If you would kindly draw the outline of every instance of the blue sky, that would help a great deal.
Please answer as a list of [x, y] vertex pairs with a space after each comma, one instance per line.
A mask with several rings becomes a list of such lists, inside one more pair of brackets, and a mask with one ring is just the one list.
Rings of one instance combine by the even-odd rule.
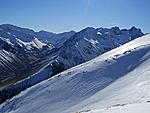
[[150, 0], [0, 0], [0, 24], [13, 24], [18, 26], [31, 28], [37, 31], [41, 30], [45, 30], [55, 32], [62, 32], [71, 30], [75, 30], [78, 31], [88, 26], [95, 27], [107, 27], [118, 26], [122, 28], [129, 28], [134, 25], [135, 26], [139, 27], [145, 32], [150, 32]]

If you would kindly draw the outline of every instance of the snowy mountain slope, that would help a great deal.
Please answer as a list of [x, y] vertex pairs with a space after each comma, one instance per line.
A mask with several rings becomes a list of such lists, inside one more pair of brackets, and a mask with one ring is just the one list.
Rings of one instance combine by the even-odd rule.
[[149, 111], [150, 103], [148, 102], [144, 102], [146, 103], [131, 104], [126, 105], [122, 105], [112, 106], [113, 107], [97, 110], [89, 110], [79, 112], [81, 113], [149, 113]]
[[[150, 87], [149, 89], [150, 81], [150, 46], [150, 35], [148, 35], [138, 38], [122, 46], [112, 50], [90, 61], [74, 67], [63, 72], [30, 88], [11, 99], [11, 100], [0, 105], [0, 112], [5, 113], [5, 112], [20, 113], [26, 113], [30, 112], [35, 113], [68, 113], [74, 113], [78, 112], [83, 111], [91, 113], [98, 111], [103, 111], [103, 109], [107, 109], [103, 112], [105, 113], [109, 113], [115, 109], [123, 109], [124, 113], [131, 108], [131, 112], [135, 108], [136, 104], [141, 107], [142, 112], [147, 109], [150, 105], [148, 103], [150, 99]], [[109, 109], [110, 107], [110, 111], [106, 111]]]

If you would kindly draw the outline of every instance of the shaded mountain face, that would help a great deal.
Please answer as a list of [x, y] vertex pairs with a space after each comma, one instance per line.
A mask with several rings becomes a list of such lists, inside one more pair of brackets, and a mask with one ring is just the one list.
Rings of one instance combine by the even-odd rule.
[[[47, 31], [36, 32], [30, 29], [25, 28], [21, 28], [13, 25], [7, 24], [2, 24], [4, 25], [0, 25], [0, 53], [1, 51], [0, 58], [0, 74], [1, 72], [0, 79], [0, 83], [6, 82], [15, 78], [17, 78], [21, 76], [26, 75], [24, 72], [25, 72], [29, 73], [29, 69], [31, 64], [37, 62], [47, 55], [51, 50], [55, 48], [53, 45], [57, 44], [59, 46], [55, 46], [57, 47], [62, 45], [64, 41], [68, 39], [69, 37], [70, 36], [74, 34], [75, 32], [72, 31], [72, 32], [57, 34], [46, 32]], [[50, 36], [49, 38], [50, 34], [52, 34], [51, 37]]]
[[8, 82], [16, 78], [18, 79], [19, 78], [26, 75], [28, 72], [29, 65], [37, 61], [47, 54], [52, 48], [53, 50], [53, 46], [49, 45], [38, 39], [33, 30], [22, 28], [15, 26], [7, 24], [3, 24], [5, 25], [0, 25], [0, 80], [1, 84], [4, 83]]
[[[131, 41], [121, 46], [103, 54], [87, 62], [74, 67], [60, 73], [51, 78], [44, 81], [22, 92], [18, 95], [5, 103], [0, 105], [0, 112], [3, 113], [13, 112], [14, 113], [23, 113], [27, 112], [32, 113], [85, 113], [115, 113], [119, 111], [120, 113], [132, 113], [138, 109], [140, 109], [135, 106], [142, 107], [139, 105], [147, 105], [138, 113], [149, 113], [149, 109], [150, 105], [149, 103], [150, 95], [150, 87], [149, 89], [150, 81], [150, 75], [149, 77], [150, 69], [150, 34], [149, 34]], [[41, 77], [46, 72], [47, 68], [40, 71]], [[133, 107], [130, 112], [128, 112], [128, 107], [131, 108]]]
[[[6, 29], [4, 26], [5, 30], [1, 30], [4, 32], [3, 36], [2, 41], [6, 42], [6, 47], [3, 46], [2, 53], [4, 53], [10, 44], [10, 49], [8, 54], [12, 53], [11, 51], [17, 50], [12, 54], [15, 59], [19, 59], [14, 69], [8, 69], [6, 67], [7, 64], [3, 63], [3, 66], [6, 70], [2, 73], [6, 73], [10, 70], [10, 74], [13, 70], [13, 75], [9, 76], [10, 77], [14, 76], [18, 78], [18, 76], [22, 75], [26, 75], [23, 80], [18, 83], [11, 85], [5, 88], [1, 91], [0, 95], [4, 95], [7, 93], [8, 95], [3, 98], [0, 102], [2, 102], [9, 98], [10, 98], [18, 93], [23, 90], [40, 82], [41, 81], [53, 76], [67, 69], [82, 63], [90, 60], [106, 52], [111, 50], [140, 36], [144, 35], [141, 30], [134, 27], [128, 30], [124, 29], [120, 30], [117, 26], [110, 29], [104, 28], [97, 28], [97, 29], [90, 27], [86, 28], [81, 31], [76, 33], [72, 31], [73, 32], [68, 32], [60, 34], [56, 34], [43, 31], [39, 32], [35, 32], [31, 30], [17, 27], [12, 26], [12, 27]], [[7, 61], [11, 68], [14, 63]], [[10, 31], [16, 34], [11, 35]], [[7, 75], [6, 77], [2, 76], [6, 81]], [[26, 40], [26, 35], [29, 35], [27, 39]], [[17, 55], [18, 52], [22, 54]], [[2, 56], [2, 63], [4, 60]], [[29, 60], [27, 63], [24, 61]], [[13, 59], [9, 57], [8, 59]], [[24, 57], [26, 59], [21, 59]], [[17, 68], [20, 66], [22, 68]], [[45, 43], [49, 43], [48, 45]], [[3, 70], [5, 69], [0, 69]]]
[[[51, 53], [53, 53], [56, 51], [53, 43], [50, 42], [57, 42], [60, 47], [66, 39], [74, 33], [73, 31], [71, 32], [59, 34], [54, 34], [55, 38], [53, 37], [46, 37], [48, 39], [50, 39], [48, 43], [45, 39], [45, 34], [46, 31], [42, 31], [44, 32], [44, 34], [40, 32], [36, 32], [30, 29], [18, 27], [13, 25], [7, 24], [2, 24], [4, 25], [0, 25], [0, 90], [4, 88], [6, 88], [20, 81], [29, 77], [36, 73], [48, 63], [45, 59], [47, 59], [47, 57], [51, 58]], [[21, 88], [18, 92], [22, 91], [24, 89], [28, 88], [28, 87], [33, 85], [49, 77], [50, 76], [43, 76], [37, 80], [30, 82], [33, 84], [23, 84]], [[15, 90], [11, 89], [12, 93], [8, 92], [4, 94], [8, 95], [8, 97], [2, 99], [3, 96], [1, 95], [2, 93], [0, 91], [0, 102], [2, 102], [1, 99], [4, 100], [8, 99], [10, 94], [14, 96], [17, 93], [13, 91]], [[47, 34], [51, 34], [48, 31]], [[50, 36], [48, 35], [46, 35], [46, 36]], [[54, 52], [53, 51], [54, 48]]]

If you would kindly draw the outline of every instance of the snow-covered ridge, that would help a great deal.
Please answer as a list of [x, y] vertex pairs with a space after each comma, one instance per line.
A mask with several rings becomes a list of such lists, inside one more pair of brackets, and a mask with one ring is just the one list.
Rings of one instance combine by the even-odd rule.
[[23, 46], [28, 48], [29, 50], [33, 48], [34, 47], [38, 48], [39, 49], [43, 47], [44, 46], [46, 46], [46, 44], [40, 41], [35, 34], [36, 33], [32, 30], [26, 28], [22, 28], [12, 25], [6, 24], [2, 24], [4, 25], [0, 25], [0, 35], [1, 39], [3, 39], [7, 42], [11, 43], [13, 45], [17, 45], [17, 44], [22, 47], [23, 47]]
[[125, 109], [120, 113], [126, 113], [129, 107], [134, 109], [135, 106], [142, 106], [142, 108], [148, 109], [150, 106], [148, 103], [150, 99], [150, 91], [149, 87], [150, 83], [150, 48], [150, 34], [143, 36], [132, 41], [108, 52], [90, 61], [74, 67], [67, 70], [57, 75], [34, 86], [21, 93], [9, 101], [4, 103], [5, 104], [0, 105], [0, 112], [5, 113], [5, 112], [22, 113], [28, 112], [37, 113], [47, 113], [51, 112], [52, 113], [74, 113], [78, 112], [83, 111], [91, 113], [96, 113], [100, 111], [107, 113], [114, 112], [114, 109]]
[[[42, 45], [46, 45], [44, 43], [58, 47], [62, 46], [65, 41], [73, 35], [75, 34], [75, 31], [66, 32], [62, 33], [58, 33], [58, 34], [45, 31], [41, 30], [43, 31], [36, 32], [30, 29], [26, 28], [22, 28], [14, 25], [7, 24], [4, 24], [0, 25], [0, 36], [7, 39], [8, 40], [10, 40], [10, 42], [16, 43], [17, 40], [18, 38], [21, 42], [25, 42], [20, 44], [28, 43], [28, 47], [30, 45], [34, 46], [35, 44], [33, 40], [35, 39], [39, 41]], [[37, 46], [39, 45], [35, 46], [35, 47], [39, 47]]]

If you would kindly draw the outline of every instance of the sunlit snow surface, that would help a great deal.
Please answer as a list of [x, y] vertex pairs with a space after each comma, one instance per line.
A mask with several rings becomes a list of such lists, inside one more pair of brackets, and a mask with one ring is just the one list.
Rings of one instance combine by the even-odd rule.
[[136, 113], [149, 113], [148, 108], [150, 108], [150, 103], [149, 105], [150, 97], [150, 51], [150, 35], [148, 35], [141, 37], [130, 42], [122, 46], [104, 54], [90, 61], [74, 67], [59, 74], [50, 79], [44, 81], [22, 92], [18, 95], [9, 101], [4, 103], [5, 104], [0, 105], [0, 112], [3, 113], [7, 112], [16, 113], [73, 113], [80, 112], [87, 113], [85, 112], [92, 113]]
[[140, 104], [128, 104], [128, 105], [113, 107], [115, 106], [108, 108], [97, 110], [87, 110], [79, 113], [149, 113], [149, 111], [150, 103], [142, 103]]

